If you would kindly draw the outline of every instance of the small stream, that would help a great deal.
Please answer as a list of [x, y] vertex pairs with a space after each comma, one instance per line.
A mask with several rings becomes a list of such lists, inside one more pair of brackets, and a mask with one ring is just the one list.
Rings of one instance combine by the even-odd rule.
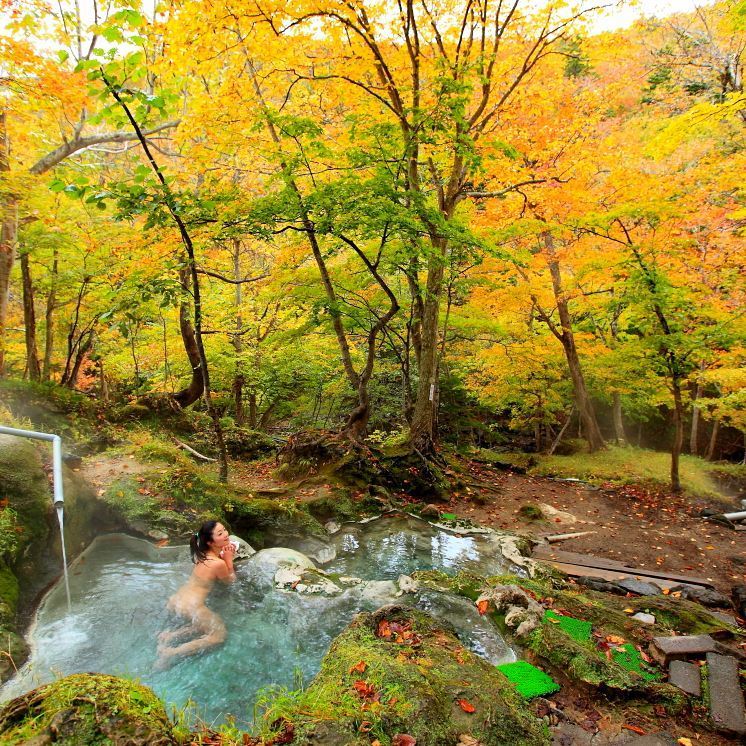
[[[493, 664], [515, 660], [515, 654], [488, 619], [479, 616], [472, 602], [432, 591], [421, 591], [396, 599], [391, 583], [359, 584], [334, 597], [304, 595], [274, 589], [273, 574], [253, 558], [237, 564], [237, 582], [229, 586], [216, 585], [207, 602], [226, 622], [229, 637], [223, 646], [178, 661], [167, 671], [154, 670], [157, 634], [178, 624], [165, 609], [165, 600], [186, 581], [191, 569], [187, 547], [158, 548], [146, 541], [117, 533], [99, 536], [71, 566], [72, 611], [68, 614], [63, 583], [54, 586], [40, 605], [30, 635], [33, 652], [28, 662], [0, 692], [0, 699], [7, 700], [55, 678], [77, 672], [95, 671], [136, 678], [150, 687], [165, 701], [180, 707], [193, 702], [192, 716], [216, 724], [231, 716], [243, 727], [252, 721], [258, 692], [273, 685], [292, 688], [311, 682], [329, 645], [357, 613], [399, 600], [414, 605], [454, 624], [463, 643]], [[365, 524], [346, 524], [325, 544], [313, 538], [289, 540], [283, 544], [318, 557], [321, 570], [373, 580], [394, 580], [417, 569], [437, 569], [452, 573], [465, 568], [488, 575], [507, 570], [488, 540], [478, 536], [458, 536], [414, 518], [381, 518]]]

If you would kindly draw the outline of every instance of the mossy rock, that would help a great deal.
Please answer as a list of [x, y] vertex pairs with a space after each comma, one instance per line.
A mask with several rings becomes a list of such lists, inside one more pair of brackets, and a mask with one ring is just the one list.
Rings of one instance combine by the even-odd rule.
[[[30, 651], [29, 647], [23, 638], [17, 633], [12, 625], [6, 626], [0, 624], [0, 636], [3, 648], [0, 657], [0, 683], [5, 682], [16, 674], [17, 670], [27, 659]], [[5, 743], [1, 738], [0, 742]]]
[[326, 532], [320, 522], [312, 516], [306, 504], [301, 504], [293, 499], [278, 499], [237, 497], [225, 505], [225, 516], [233, 531], [246, 539], [253, 546], [260, 548], [264, 546], [264, 534], [277, 532], [326, 536]]
[[11, 570], [0, 562], [0, 623], [8, 622], [14, 617], [17, 607], [20, 590], [18, 580]]
[[[273, 439], [263, 432], [231, 424], [223, 428], [223, 437], [227, 453], [232, 457], [250, 460], [261, 458], [277, 451], [278, 445]], [[204, 430], [195, 434], [190, 444], [199, 451], [209, 456], [217, 456], [218, 450], [215, 440], [215, 436], [212, 430]]]
[[[544, 603], [590, 625], [600, 636], [616, 635], [629, 642], [646, 645], [657, 628], [637, 622], [623, 609], [649, 603], [651, 599], [624, 599], [578, 587], [558, 578], [530, 579], [509, 575], [497, 576], [485, 579], [462, 572], [452, 576], [435, 571], [418, 572], [412, 574], [421, 585], [475, 600], [483, 590], [496, 585], [516, 585]], [[518, 641], [553, 670], [573, 680], [594, 686], [606, 692], [643, 697], [663, 703], [673, 711], [680, 709], [686, 702], [679, 689], [654, 680], [647, 669], [642, 673], [625, 668], [611, 655], [608, 659], [592, 639], [583, 640], [575, 639], [560, 625], [546, 620], [540, 627]], [[711, 630], [720, 622], [695, 604], [662, 596], [653, 600], [659, 609], [666, 608], [677, 620], [688, 619], [691, 624], [707, 624]], [[493, 620], [504, 632], [504, 618], [493, 613]], [[669, 629], [663, 625], [661, 631]]]
[[43, 545], [49, 532], [47, 518], [51, 504], [51, 488], [44, 472], [38, 452], [32, 443], [25, 439], [9, 435], [0, 435], [0, 498], [8, 500], [8, 506], [17, 513], [17, 528], [15, 545], [8, 560], [12, 566], [16, 559], [24, 554], [28, 545], [32, 540]]
[[514, 745], [539, 746], [551, 742], [546, 726], [535, 718], [508, 679], [493, 666], [463, 647], [451, 629], [423, 612], [405, 606], [387, 606], [373, 613], [360, 613], [334, 642], [322, 662], [320, 672], [306, 691], [282, 696], [270, 703], [264, 715], [266, 723], [291, 721], [295, 728], [295, 744], [368, 744], [375, 738], [388, 745], [396, 734], [408, 734], [416, 739], [418, 746], [453, 746], [462, 734], [468, 734], [486, 746]]
[[125, 743], [129, 746], [166, 746], [176, 743], [172, 725], [161, 702], [152, 691], [145, 686], [112, 676], [97, 674], [75, 674], [31, 691], [7, 703], [0, 711], [0, 740], [5, 746], [38, 745], [53, 743], [63, 746], [93, 746]]

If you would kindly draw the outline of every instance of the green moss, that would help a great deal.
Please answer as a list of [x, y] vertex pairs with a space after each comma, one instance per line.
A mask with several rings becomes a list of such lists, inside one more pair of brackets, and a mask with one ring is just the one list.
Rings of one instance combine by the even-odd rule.
[[660, 674], [647, 665], [643, 660], [640, 653], [631, 643], [626, 643], [611, 650], [611, 654], [614, 661], [628, 671], [632, 671], [638, 674], [643, 678], [650, 681], [660, 679]]
[[529, 503], [521, 506], [518, 512], [520, 516], [529, 520], [540, 520], [544, 518], [544, 515], [542, 511], [538, 506]]
[[516, 691], [526, 699], [530, 699], [539, 696], [544, 696], [559, 691], [560, 686], [546, 673], [525, 661], [517, 661], [496, 666], [510, 681], [516, 685]]
[[139, 684], [110, 676], [95, 674], [75, 674], [34, 690], [6, 704], [0, 713], [0, 740], [7, 746], [20, 746], [38, 738], [39, 743], [56, 743], [62, 746], [101, 746], [125, 742], [131, 746], [166, 746], [174, 743], [172, 726], [160, 701], [150, 689]]
[[[7, 612], [9, 617], [15, 613], [19, 598], [19, 584], [17, 579], [13, 572], [6, 566], [0, 564], [0, 601], [7, 606]], [[0, 612], [0, 620], [2, 620], [4, 613]]]
[[[418, 571], [414, 572], [412, 576], [420, 584], [433, 590], [452, 593], [476, 601], [485, 585], [485, 578], [463, 571], [451, 576], [444, 572], [437, 570]], [[509, 576], [512, 580], [516, 580], [516, 576]]]
[[661, 595], [661, 596], [627, 599], [616, 601], [619, 605], [623, 604], [638, 611], [644, 611], [653, 614], [656, 618], [656, 627], [664, 631], [668, 631], [694, 635], [707, 634], [718, 636], [724, 633], [739, 635], [746, 638], [746, 634], [714, 616], [704, 607], [699, 604], [684, 599]]
[[[510, 682], [498, 670], [464, 648], [453, 634], [424, 613], [404, 607], [388, 607], [373, 614], [360, 614], [334, 642], [322, 663], [321, 671], [308, 690], [265, 697], [263, 720], [268, 724], [284, 718], [294, 722], [297, 743], [352, 744], [367, 743], [376, 738], [387, 746], [396, 733], [409, 733], [423, 746], [452, 746], [462, 733], [470, 734], [486, 746], [521, 744], [527, 746], [550, 743], [545, 727], [532, 716]], [[393, 635], [378, 637], [377, 631], [382, 621], [392, 625]], [[459, 705], [459, 700], [474, 707], [474, 713], [469, 713]], [[406, 635], [394, 628], [395, 623], [406, 629]]]
[[592, 625], [588, 622], [576, 619], [577, 618], [557, 614], [551, 610], [546, 610], [544, 617], [545, 623], [558, 623], [561, 629], [570, 637], [578, 642], [583, 642], [590, 639], [592, 629]]
[[334, 519], [344, 521], [356, 520], [374, 514], [380, 513], [381, 505], [369, 493], [365, 493], [359, 498], [354, 499], [347, 489], [338, 488], [334, 490], [333, 494], [319, 498], [307, 503], [308, 509], [313, 516], [321, 520]]
[[0, 640], [3, 644], [0, 648], [0, 683], [5, 682], [17, 673], [18, 669], [28, 657], [29, 649], [25, 641], [15, 630], [12, 626], [5, 626], [0, 623]]
[[126, 476], [111, 483], [102, 496], [101, 499], [129, 522], [133, 521], [153, 521], [158, 511], [158, 501], [151, 496], [144, 495], [139, 492], [142, 487], [133, 476]]
[[278, 499], [237, 497], [226, 506], [227, 517], [232, 526], [243, 535], [250, 536], [252, 532], [260, 539], [263, 532], [281, 529], [286, 532], [295, 530], [302, 532], [326, 536], [323, 526], [309, 511], [309, 506], [292, 498]]
[[[529, 473], [541, 476], [565, 478], [576, 478], [594, 484], [610, 483], [618, 485], [647, 483], [658, 487], [670, 485], [670, 453], [655, 451], [629, 446], [617, 446], [610, 444], [606, 449], [590, 454], [585, 451], [569, 455], [532, 455], [534, 463], [530, 463], [526, 454], [511, 454], [497, 453], [496, 458], [503, 461], [529, 466]], [[680, 464], [681, 481], [685, 491], [691, 495], [721, 498], [722, 494], [712, 476], [713, 464], [695, 456], [682, 454]]]
[[10, 508], [14, 511], [17, 537], [13, 551], [7, 559], [12, 564], [22, 555], [32, 538], [36, 541], [43, 540], [47, 533], [46, 517], [51, 503], [51, 489], [42, 467], [39, 455], [33, 444], [26, 440], [8, 435], [0, 435], [0, 499], [7, 500]]

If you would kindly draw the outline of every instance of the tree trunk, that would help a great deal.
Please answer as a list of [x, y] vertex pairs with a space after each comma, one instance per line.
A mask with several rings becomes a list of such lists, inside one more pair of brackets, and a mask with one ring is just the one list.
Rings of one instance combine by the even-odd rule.
[[442, 294], [447, 243], [446, 239], [436, 238], [432, 240], [436, 255], [429, 260], [426, 291], [423, 307], [419, 364], [419, 377], [414, 412], [410, 428], [410, 444], [424, 456], [434, 455], [437, 436], [435, 410], [437, 379], [439, 321], [440, 298]]
[[684, 414], [680, 379], [675, 375], [672, 382], [674, 402], [673, 420], [674, 424], [674, 436], [671, 453], [671, 488], [674, 493], [678, 493], [682, 491], [679, 470], [679, 463], [683, 442], [684, 430], [683, 426]]
[[[699, 379], [696, 386], [692, 408], [692, 418], [690, 436], [689, 447], [690, 453], [696, 455], [698, 452], [698, 429], [700, 417], [700, 411], [697, 403], [702, 394], [702, 383]], [[704, 370], [704, 365], [700, 365], [700, 370]]]
[[616, 443], [623, 446], [626, 442], [626, 434], [624, 429], [622, 407], [620, 393], [615, 391], [612, 395], [612, 409], [613, 421]]
[[108, 404], [109, 400], [109, 391], [104, 366], [104, 360], [101, 356], [98, 361], [99, 377], [99, 389], [101, 400], [104, 404]]
[[232, 254], [234, 279], [236, 283], [234, 287], [234, 303], [236, 311], [235, 320], [235, 333], [231, 339], [236, 355], [236, 367], [233, 386], [236, 422], [241, 427], [245, 422], [245, 414], [243, 402], [243, 390], [245, 379], [241, 371], [241, 354], [243, 350], [242, 333], [242, 316], [241, 312], [242, 298], [240, 255], [241, 244], [239, 239], [234, 239]]
[[[194, 330], [190, 318], [189, 304], [185, 301], [180, 304], [179, 311], [179, 319], [181, 336], [188, 359], [192, 369], [192, 377], [189, 385], [173, 395], [174, 400], [178, 403], [181, 408], [186, 408], [200, 399], [204, 391], [204, 379], [202, 373], [200, 355]], [[180, 277], [184, 274], [184, 270], [180, 270]], [[182, 285], [186, 281], [182, 276]]]
[[424, 312], [423, 302], [419, 284], [418, 273], [418, 262], [416, 256], [410, 260], [406, 275], [411, 297], [411, 310], [409, 328], [411, 343], [415, 353], [415, 359], [419, 365], [421, 349], [422, 331], [422, 320]]
[[251, 391], [248, 396], [249, 404], [249, 427], [252, 429], [256, 429], [258, 424], [257, 419], [258, 415], [257, 408], [257, 397], [255, 392]]
[[24, 251], [20, 257], [20, 261], [22, 277], [26, 357], [27, 363], [26, 367], [29, 379], [33, 381], [41, 381], [41, 373], [37, 348], [36, 331], [36, 322], [33, 285], [30, 270], [28, 252]]
[[599, 428], [594, 409], [588, 393], [577, 350], [566, 295], [563, 290], [559, 263], [556, 257], [552, 235], [547, 231], [543, 235], [547, 256], [547, 261], [551, 276], [554, 295], [560, 319], [561, 330], [559, 337], [564, 349], [573, 385], [577, 409], [583, 424], [584, 435], [588, 443], [589, 452], [594, 452], [604, 448], [605, 444]]
[[[5, 353], [7, 342], [7, 319], [11, 272], [15, 257], [17, 241], [18, 219], [18, 196], [14, 194], [5, 194], [0, 205], [0, 378], [5, 375]], [[10, 171], [9, 152], [6, 124], [6, 111], [0, 111], [0, 174], [6, 174]]]
[[708, 461], [713, 461], [720, 427], [720, 420], [715, 419], [713, 423], [713, 426], [705, 458]]
[[87, 354], [92, 347], [94, 339], [94, 334], [93, 330], [87, 330], [78, 341], [77, 348], [74, 358], [74, 362], [70, 371], [64, 382], [65, 386], [71, 389], [75, 389], [80, 370]]
[[553, 455], [556, 449], [561, 442], [563, 436], [572, 419], [575, 412], [575, 407], [574, 404], [572, 408], [567, 416], [566, 420], [564, 424], [548, 450], [546, 454], [550, 456]]
[[54, 312], [56, 308], [56, 294], [58, 275], [58, 252], [56, 248], [54, 250], [49, 292], [47, 299], [45, 313], [45, 341], [44, 356], [42, 372], [42, 380], [46, 382], [50, 380], [51, 374], [51, 362], [54, 345]]

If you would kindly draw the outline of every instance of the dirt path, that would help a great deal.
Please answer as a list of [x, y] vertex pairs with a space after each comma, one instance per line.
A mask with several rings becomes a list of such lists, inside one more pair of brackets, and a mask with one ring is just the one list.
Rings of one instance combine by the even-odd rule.
[[[565, 551], [594, 554], [640, 568], [654, 568], [706, 578], [727, 594], [734, 584], [746, 582], [746, 542], [744, 533], [702, 519], [697, 515], [703, 506], [687, 498], [664, 492], [652, 492], [636, 487], [596, 489], [580, 483], [539, 478], [491, 470], [479, 465], [471, 469], [476, 481], [489, 483], [495, 491], [474, 488], [453, 497], [448, 504], [449, 511], [483, 525], [519, 531], [532, 536], [588, 531], [593, 534], [562, 542], [560, 548]], [[542, 508], [545, 514], [557, 510], [563, 512], [546, 520], [529, 520], [520, 514], [521, 507], [531, 504]]]
[[138, 476], [154, 468], [136, 460], [134, 455], [124, 455], [118, 456], [98, 455], [83, 459], [80, 472], [86, 480], [100, 490], [104, 490], [118, 479], [128, 476]]

